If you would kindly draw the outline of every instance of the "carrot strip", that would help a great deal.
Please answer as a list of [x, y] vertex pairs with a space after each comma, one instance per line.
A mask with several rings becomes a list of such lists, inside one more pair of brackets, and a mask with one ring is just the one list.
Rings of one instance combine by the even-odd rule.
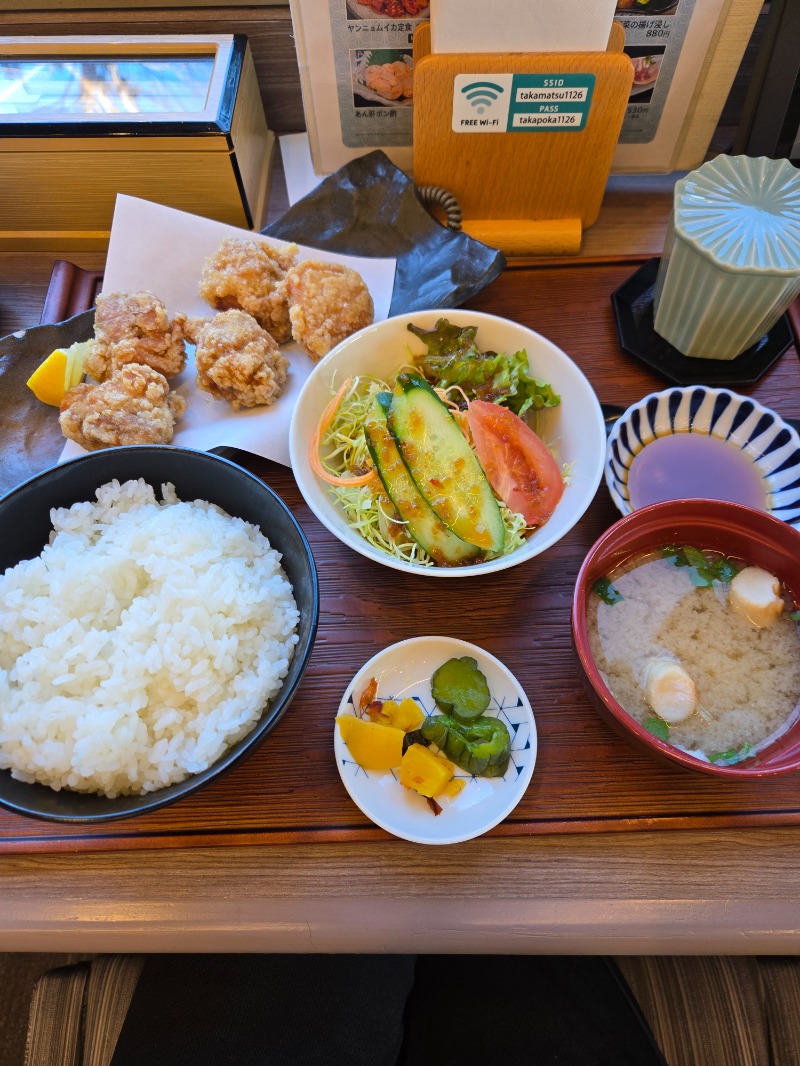
[[435, 388], [434, 390], [448, 409], [454, 419], [457, 423], [462, 433], [468, 441], [471, 441], [471, 436], [468, 430], [468, 424], [466, 415], [466, 411], [462, 410], [459, 402], [450, 398], [449, 391], [455, 391], [461, 394], [464, 402], [469, 403], [468, 397], [462, 388], [458, 385], [447, 386], [447, 389]]
[[465, 391], [460, 385], [455, 384], [449, 386], [445, 389], [441, 390], [437, 389], [435, 391], [443, 393], [445, 402], [449, 406], [459, 407], [460, 406], [459, 402], [450, 399], [448, 394], [452, 391], [455, 391], [460, 394], [462, 401], [467, 404], [469, 403], [469, 399]]
[[309, 461], [313, 472], [323, 480], [333, 485], [348, 487], [356, 487], [366, 485], [377, 478], [376, 470], [372, 470], [363, 475], [348, 477], [343, 477], [332, 474], [325, 469], [319, 457], [319, 450], [322, 437], [332, 423], [339, 406], [352, 382], [352, 378], [348, 378], [326, 406], [310, 442]]

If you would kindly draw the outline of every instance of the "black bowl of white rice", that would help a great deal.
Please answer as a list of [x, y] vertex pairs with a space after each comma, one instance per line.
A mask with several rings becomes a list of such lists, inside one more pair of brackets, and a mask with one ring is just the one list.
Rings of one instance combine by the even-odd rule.
[[257, 477], [222, 456], [173, 446], [142, 445], [98, 450], [47, 470], [14, 489], [0, 501], [0, 805], [25, 815], [64, 822], [101, 822], [151, 811], [192, 793], [230, 768], [264, 739], [290, 705], [309, 660], [318, 624], [319, 598], [315, 561], [304, 533], [283, 501]]

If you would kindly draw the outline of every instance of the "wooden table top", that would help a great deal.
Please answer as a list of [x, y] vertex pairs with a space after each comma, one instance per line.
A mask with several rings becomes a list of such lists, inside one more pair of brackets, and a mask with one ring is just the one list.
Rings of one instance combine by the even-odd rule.
[[[9, 951], [391, 951], [795, 954], [800, 946], [800, 915], [796, 887], [800, 865], [800, 827], [722, 828], [488, 837], [441, 849], [386, 839], [336, 843], [177, 848], [128, 852], [70, 852], [0, 855], [0, 948]], [[625, 178], [611, 187], [600, 219], [584, 239], [583, 255], [660, 254], [671, 199], [667, 187]], [[38, 322], [54, 258], [69, 258], [88, 268], [102, 268], [102, 255], [1, 253], [0, 333]], [[601, 401], [626, 404], [666, 383], [625, 357], [593, 366], [590, 336], [579, 351], [569, 351], [591, 378]], [[517, 318], [536, 328], [536, 307], [527, 302], [526, 277], [533, 286], [539, 263], [516, 264], [470, 306]], [[797, 357], [790, 352], [749, 392], [788, 416], [800, 416]], [[579, 298], [564, 302], [549, 335], [556, 342], [581, 310]], [[456, 599], [459, 582], [445, 592]]]

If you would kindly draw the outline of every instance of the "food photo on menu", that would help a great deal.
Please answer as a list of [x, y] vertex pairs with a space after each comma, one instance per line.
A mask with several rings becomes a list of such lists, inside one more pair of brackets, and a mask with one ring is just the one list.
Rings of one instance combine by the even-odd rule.
[[640, 46], [626, 47], [625, 52], [631, 59], [634, 71], [633, 82], [630, 93], [630, 99], [638, 103], [646, 103], [651, 100], [653, 91], [658, 80], [666, 49], [664, 45], [654, 46]]
[[350, 52], [354, 103], [357, 108], [381, 105], [394, 107], [411, 105], [413, 94], [413, 57], [410, 49], [357, 49]]
[[673, 15], [678, 7], [679, 0], [617, 0], [616, 11], [626, 14], [657, 15]]
[[362, 19], [392, 19], [425, 18], [429, 17], [429, 5], [428, 0], [362, 0], [347, 0], [347, 16], [349, 20]]

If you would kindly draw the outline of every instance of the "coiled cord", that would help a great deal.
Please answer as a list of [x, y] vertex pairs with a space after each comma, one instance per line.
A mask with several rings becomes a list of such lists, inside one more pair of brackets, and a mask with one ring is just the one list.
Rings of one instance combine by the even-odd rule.
[[440, 186], [427, 185], [418, 187], [417, 191], [426, 207], [434, 205], [441, 207], [445, 212], [447, 220], [446, 224], [448, 229], [455, 232], [460, 232], [462, 228], [462, 219], [460, 203], [456, 196]]

